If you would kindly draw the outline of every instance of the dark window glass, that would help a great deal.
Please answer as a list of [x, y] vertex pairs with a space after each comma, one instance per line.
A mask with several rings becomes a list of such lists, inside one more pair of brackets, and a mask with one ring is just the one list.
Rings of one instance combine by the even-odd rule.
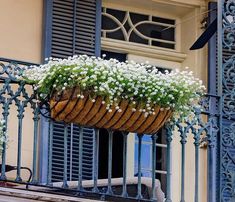
[[148, 20], [148, 16], [146, 15], [139, 14], [135, 13], [130, 13], [130, 17], [133, 24], [135, 24], [142, 21], [147, 21]]
[[121, 53], [106, 51], [102, 50], [101, 53], [101, 55], [105, 54], [106, 55], [105, 59], [108, 59], [106, 60], [113, 58], [114, 58], [121, 62], [125, 62], [127, 58], [127, 54], [123, 53]]
[[110, 14], [116, 18], [121, 22], [123, 22], [123, 21], [125, 17], [125, 13], [127, 12], [118, 10], [110, 9], [106, 9], [106, 11], [109, 15]]
[[130, 36], [130, 37], [129, 41], [132, 42], [144, 44], [148, 45], [146, 44], [148, 44], [148, 40], [144, 39], [140, 37], [134, 32], [132, 32]]
[[163, 23], [174, 25], [175, 24], [175, 20], [169, 19], [158, 17], [153, 16], [152, 19], [154, 22], [158, 22]]
[[109, 38], [121, 40], [125, 41], [125, 39], [122, 31], [120, 29], [116, 31], [111, 33], [106, 33], [106, 37]]
[[118, 27], [117, 23], [116, 23], [111, 19], [108, 17], [104, 15], [103, 14], [102, 21], [102, 29], [106, 30], [110, 30], [114, 29]]
[[[143, 44], [153, 46], [163, 47], [164, 48], [175, 49], [175, 45], [169, 42], [175, 42], [175, 27], [172, 27], [172, 25], [175, 25], [175, 20], [152, 16], [142, 14], [130, 12], [128, 19], [124, 24], [125, 17], [128, 11], [123, 11], [112, 9], [108, 9], [103, 9], [103, 16], [102, 21], [103, 37], [120, 40]], [[106, 16], [107, 13], [115, 18], [120, 22], [117, 22], [109, 17]], [[161, 42], [154, 39], [165, 40], [165, 42]], [[119, 28], [114, 31], [108, 32], [109, 30], [116, 29], [114, 28]], [[155, 24], [153, 23], [163, 23], [163, 25]], [[105, 35], [104, 31], [107, 31]]]

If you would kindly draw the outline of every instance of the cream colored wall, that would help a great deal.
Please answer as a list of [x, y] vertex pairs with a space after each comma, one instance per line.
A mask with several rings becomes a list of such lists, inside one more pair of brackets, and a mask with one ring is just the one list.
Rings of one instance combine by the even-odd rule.
[[[0, 0], [0, 6], [1, 10], [0, 15], [0, 57], [8, 58], [37, 63], [41, 63], [42, 43], [42, 30], [43, 4], [43, 0]], [[32, 115], [32, 111], [27, 108], [25, 114], [26, 114], [23, 120], [23, 127], [22, 150], [22, 166], [32, 167], [32, 162], [33, 128]], [[17, 113], [16, 108], [13, 103], [10, 110], [9, 123], [9, 128], [8, 132], [9, 136], [9, 141], [7, 153], [7, 163], [11, 165], [16, 165], [17, 159], [17, 135], [18, 120], [16, 115]], [[12, 172], [6, 174], [10, 177], [14, 177], [16, 173]], [[26, 179], [29, 173], [23, 171], [23, 178]]]
[[[181, 26], [181, 38], [183, 39], [181, 42], [181, 51], [187, 55], [186, 59], [182, 63], [182, 70], [185, 66], [190, 68], [188, 69], [193, 71], [195, 76], [203, 80], [203, 83], [206, 84], [207, 78], [207, 47], [199, 50], [192, 51], [188, 50], [201, 34], [203, 30], [200, 29], [201, 25], [200, 22], [204, 16], [199, 14], [205, 12], [205, 6], [200, 7], [196, 7], [190, 12], [185, 15], [181, 18], [182, 23]], [[194, 201], [194, 186], [195, 166], [194, 159], [195, 155], [193, 142], [194, 142], [192, 134], [188, 139], [188, 143], [186, 145], [186, 169], [185, 184], [186, 190], [185, 195], [186, 201]], [[173, 189], [177, 187], [179, 188], [178, 191], [173, 191], [173, 201], [180, 201], [180, 179], [181, 173], [180, 171], [181, 167], [179, 159], [181, 159], [181, 147], [179, 142], [180, 140], [179, 134], [174, 134], [172, 150], [172, 159], [173, 167], [172, 171], [173, 183], [172, 185]], [[199, 201], [203, 202], [207, 202], [206, 182], [207, 160], [207, 154], [205, 149], [200, 149], [200, 160], [199, 189]], [[194, 18], [191, 17], [194, 16]]]
[[42, 29], [43, 5], [43, 0], [1, 0], [0, 3], [1, 12], [0, 13], [0, 56], [9, 58], [14, 59], [18, 59], [26, 61], [40, 63], [41, 59]]

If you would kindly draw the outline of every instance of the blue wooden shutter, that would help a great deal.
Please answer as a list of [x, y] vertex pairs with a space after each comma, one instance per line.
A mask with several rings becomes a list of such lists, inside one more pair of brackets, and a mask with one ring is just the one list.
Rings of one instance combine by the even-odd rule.
[[[69, 56], [82, 54], [99, 56], [100, 52], [100, 36], [101, 14], [101, 0], [45, 0], [45, 34], [44, 45], [45, 43], [44, 57], [52, 57], [65, 58]], [[64, 130], [63, 123], [55, 122], [54, 125], [53, 135], [52, 166], [52, 181], [61, 181], [63, 178], [63, 166], [64, 162], [63, 157], [63, 140]], [[78, 152], [79, 134], [79, 130], [78, 126], [73, 124], [69, 127], [68, 146], [68, 180], [78, 180], [78, 160], [79, 156]], [[83, 166], [83, 179], [92, 179], [92, 166], [93, 161], [92, 157], [93, 149], [93, 129], [88, 128], [84, 128], [84, 133]]]

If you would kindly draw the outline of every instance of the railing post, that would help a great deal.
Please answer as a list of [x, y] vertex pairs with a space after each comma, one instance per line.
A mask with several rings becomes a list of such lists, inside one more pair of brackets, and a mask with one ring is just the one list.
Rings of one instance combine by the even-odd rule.
[[216, 117], [212, 117], [210, 118], [209, 119], [209, 129], [207, 133], [208, 147], [207, 155], [208, 159], [207, 162], [208, 166], [207, 173], [207, 179], [208, 183], [207, 190], [208, 195], [207, 196], [207, 201], [210, 202], [215, 202], [216, 200], [216, 191], [217, 187], [216, 172], [216, 166], [217, 168], [216, 159], [217, 142], [218, 126], [217, 119]]
[[68, 145], [68, 124], [64, 123], [64, 162], [63, 177], [63, 183], [62, 187], [64, 188], [68, 188], [67, 179], [67, 165], [68, 167], [67, 163]]
[[94, 175], [94, 183], [93, 192], [98, 193], [99, 191], [98, 186], [97, 188], [98, 172], [98, 167], [99, 163], [98, 165], [99, 159], [99, 129], [96, 128], [95, 130], [94, 137], [94, 150], [93, 157], [94, 161], [93, 165]]
[[[5, 171], [6, 173], [6, 167], [5, 169], [6, 161], [6, 143], [4, 142], [2, 146], [3, 147], [2, 152], [2, 160], [1, 175], [0, 179], [2, 180], [6, 180], [7, 179], [6, 176]], [[7, 133], [8, 125], [8, 119], [9, 111], [10, 107], [9, 106], [11, 102], [7, 99], [7, 102], [5, 103], [4, 104], [2, 108], [3, 108], [3, 114], [2, 112], [5, 122], [5, 133], [6, 131]], [[5, 134], [6, 137], [6, 133]]]
[[172, 175], [171, 170], [172, 170], [171, 153], [171, 149], [173, 130], [172, 126], [168, 125], [167, 124], [166, 130], [166, 134], [167, 150], [167, 187], [166, 198], [166, 202], [172, 202], [171, 195], [171, 187]]
[[138, 171], [138, 185], [137, 190], [138, 188], [137, 199], [139, 200], [143, 198], [142, 194], [141, 185], [141, 173], [142, 175], [141, 170], [141, 158], [142, 154], [141, 156], [142, 150], [142, 142], [143, 134], [138, 134], [138, 163], [137, 167]]
[[200, 137], [201, 131], [199, 130], [200, 131], [195, 131], [194, 135], [195, 155], [195, 189], [194, 202], [198, 202], [199, 200], [199, 173], [199, 151], [200, 141]]
[[83, 189], [82, 184], [82, 177], [83, 179], [82, 175], [83, 169], [82, 171], [83, 163], [83, 128], [84, 127], [80, 126], [79, 131], [79, 166], [78, 181], [78, 190], [81, 191]]
[[51, 185], [52, 179], [52, 155], [53, 143], [52, 145], [53, 141], [53, 129], [54, 125], [53, 121], [49, 119], [48, 122], [48, 162], [47, 177], [47, 185]]
[[18, 116], [17, 114], [18, 120], [18, 140], [17, 157], [17, 175], [15, 180], [18, 182], [21, 182], [22, 181], [21, 174], [21, 165], [22, 149], [22, 121], [24, 116], [23, 112], [24, 114], [24, 108], [19, 102], [18, 111], [17, 109], [18, 113]]
[[181, 141], [180, 139], [181, 147], [181, 198], [180, 202], [185, 202], [185, 145], [187, 141], [186, 138], [187, 138], [186, 133], [187, 132], [184, 127], [181, 127], [180, 130], [181, 135], [180, 133]]
[[124, 198], [128, 197], [127, 188], [127, 178], [126, 180], [127, 175], [126, 177], [127, 171], [127, 138], [128, 134], [127, 132], [123, 132], [123, 184], [122, 197], [126, 197]]
[[156, 146], [157, 134], [154, 134], [151, 136], [152, 140], [152, 191], [151, 195], [152, 193], [151, 197], [152, 201], [156, 201], [156, 182], [155, 177], [156, 179], [156, 172], [155, 174], [156, 170]]
[[37, 161], [37, 151], [38, 135], [38, 123], [40, 118], [39, 115], [39, 109], [37, 105], [35, 105], [36, 108], [34, 110], [34, 115], [33, 119], [34, 123], [34, 132], [33, 149], [33, 158], [32, 179], [32, 183], [36, 183], [37, 182], [36, 177]]
[[111, 195], [113, 194], [111, 181], [112, 175], [112, 160], [113, 144], [113, 131], [109, 130], [108, 132], [109, 136], [108, 155], [108, 186], [106, 194]]

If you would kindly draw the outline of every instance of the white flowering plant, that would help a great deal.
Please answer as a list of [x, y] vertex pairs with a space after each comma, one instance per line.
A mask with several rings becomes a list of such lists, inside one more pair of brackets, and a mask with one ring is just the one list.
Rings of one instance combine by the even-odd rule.
[[[95, 103], [95, 96], [103, 96], [103, 101], [107, 106], [107, 110], [112, 111], [111, 107], [114, 103], [116, 106], [116, 110], [120, 112], [122, 110], [118, 104], [120, 100], [125, 99], [135, 106], [136, 106], [136, 102], [142, 106], [140, 110], [147, 116], [154, 114], [154, 107], [157, 105], [164, 109], [171, 110], [176, 114], [187, 115], [191, 110], [192, 112], [193, 103], [200, 98], [206, 88], [202, 85], [202, 81], [194, 77], [192, 72], [187, 70], [183, 71], [176, 70], [161, 72], [158, 69], [147, 64], [139, 64], [132, 62], [120, 62], [115, 59], [106, 60], [102, 58], [83, 55], [78, 56], [76, 55], [67, 59], [49, 58], [48, 63], [38, 66], [30, 67], [23, 72], [23, 79], [30, 83], [35, 85], [34, 89], [37, 91], [41, 98], [50, 97], [55, 93], [61, 94], [65, 90], [75, 87], [79, 87], [81, 91], [77, 96], [79, 98], [84, 98], [83, 92], [89, 91], [91, 100]], [[133, 107], [133, 111], [135, 111], [136, 107]]]
[[7, 143], [8, 139], [7, 141], [7, 136], [5, 130], [5, 121], [2, 119], [0, 119], [0, 155], [2, 153], [3, 147], [3, 143]]

